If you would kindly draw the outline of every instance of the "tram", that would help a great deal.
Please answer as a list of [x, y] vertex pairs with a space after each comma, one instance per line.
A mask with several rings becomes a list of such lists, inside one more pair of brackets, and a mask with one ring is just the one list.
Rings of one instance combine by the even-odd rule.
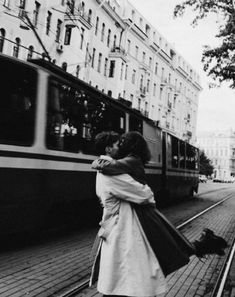
[[26, 62], [1, 54], [0, 59], [1, 78], [0, 121], [0, 178], [1, 182], [0, 197], [0, 234], [14, 233], [38, 228], [47, 222], [48, 218], [56, 221], [74, 215], [77, 222], [92, 221], [97, 215], [96, 211], [99, 207], [95, 193], [95, 172], [91, 168], [92, 161], [97, 158], [94, 148], [94, 139], [97, 133], [107, 130], [111, 130], [121, 133], [137, 130], [143, 134], [151, 150], [152, 158], [146, 167], [148, 181], [156, 196], [157, 203], [191, 196], [198, 190], [198, 149], [191, 145], [162, 130], [151, 120], [122, 103], [108, 96], [49, 62], [42, 60], [34, 60]]

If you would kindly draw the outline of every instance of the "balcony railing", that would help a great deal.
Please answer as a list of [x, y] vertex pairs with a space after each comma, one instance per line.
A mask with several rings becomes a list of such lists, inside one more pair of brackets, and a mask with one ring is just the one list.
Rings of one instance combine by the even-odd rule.
[[166, 78], [161, 78], [161, 86], [165, 86], [169, 83], [168, 82]]
[[172, 109], [172, 103], [170, 102], [169, 101], [167, 105], [168, 111], [171, 111]]
[[126, 55], [126, 50], [125, 52], [124, 48], [116, 46], [114, 46], [111, 50], [111, 52], [119, 53], [125, 55]]
[[116, 46], [114, 46], [111, 50], [109, 54], [109, 57], [116, 58], [122, 58], [126, 63], [127, 61], [127, 54], [125, 50], [124, 49], [124, 48]]
[[85, 26], [86, 26], [87, 29], [91, 29], [92, 27], [91, 19], [89, 15], [85, 12], [83, 10], [79, 10], [74, 13], [69, 12], [71, 11], [66, 12], [64, 17], [65, 25], [74, 27], [75, 26], [77, 25], [76, 22], [79, 21]]

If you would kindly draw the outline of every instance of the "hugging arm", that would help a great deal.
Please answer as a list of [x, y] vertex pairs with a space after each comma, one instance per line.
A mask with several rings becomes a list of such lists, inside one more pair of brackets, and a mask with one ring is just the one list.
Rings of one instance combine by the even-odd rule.
[[127, 157], [117, 160], [113, 159], [112, 161], [106, 160], [101, 158], [96, 160], [92, 163], [92, 168], [98, 170], [102, 173], [108, 175], [117, 175], [126, 173], [129, 174], [134, 174], [135, 168], [135, 167], [140, 165], [139, 164], [138, 160], [130, 156], [127, 156]]
[[110, 194], [115, 196], [118, 198], [126, 201], [135, 203], [140, 204], [150, 204], [155, 205], [155, 202], [153, 193], [148, 185], [145, 185], [140, 183], [133, 179], [130, 175], [126, 174], [120, 174], [122, 175], [117, 175], [112, 177], [109, 181], [109, 192]]

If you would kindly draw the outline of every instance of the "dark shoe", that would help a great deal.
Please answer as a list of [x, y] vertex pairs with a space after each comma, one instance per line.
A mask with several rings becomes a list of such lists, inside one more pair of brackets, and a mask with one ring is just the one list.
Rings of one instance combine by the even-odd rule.
[[195, 247], [195, 255], [198, 257], [204, 257], [205, 255], [212, 254], [216, 254], [221, 256], [225, 254], [224, 249], [228, 247], [227, 243], [223, 238], [216, 235], [215, 235], [213, 231], [209, 229], [204, 229], [202, 234], [200, 238], [193, 243]]

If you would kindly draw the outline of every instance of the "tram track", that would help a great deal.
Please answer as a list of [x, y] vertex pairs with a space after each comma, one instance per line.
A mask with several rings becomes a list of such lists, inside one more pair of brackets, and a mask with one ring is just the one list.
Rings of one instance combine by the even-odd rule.
[[233, 242], [230, 247], [226, 257], [224, 261], [223, 265], [215, 285], [214, 288], [213, 293], [212, 291], [211, 297], [222, 297], [223, 295], [224, 290], [227, 278], [228, 278], [229, 273], [232, 263], [233, 260], [235, 256], [235, 236], [233, 239]]
[[[228, 273], [228, 267], [226, 263], [230, 263], [231, 266], [232, 259], [231, 261], [229, 257], [229, 256], [233, 251], [233, 255], [234, 257], [235, 243], [235, 238], [231, 247], [227, 255], [220, 273], [215, 286], [217, 289], [213, 291], [211, 297], [222, 297], [222, 295], [216, 295], [221, 289], [221, 285], [225, 283], [224, 278], [225, 273]], [[85, 280], [79, 284], [77, 284], [72, 287], [66, 291], [60, 293], [60, 292], [54, 294], [49, 297], [74, 297], [79, 295], [76, 295], [80, 293], [89, 288], [89, 279], [87, 279]], [[177, 229], [180, 230], [182, 229], [190, 223], [206, 213], [220, 205], [232, 197], [233, 197], [233, 194], [228, 194], [228, 195], [218, 202], [205, 209], [184, 222], [176, 226]]]

